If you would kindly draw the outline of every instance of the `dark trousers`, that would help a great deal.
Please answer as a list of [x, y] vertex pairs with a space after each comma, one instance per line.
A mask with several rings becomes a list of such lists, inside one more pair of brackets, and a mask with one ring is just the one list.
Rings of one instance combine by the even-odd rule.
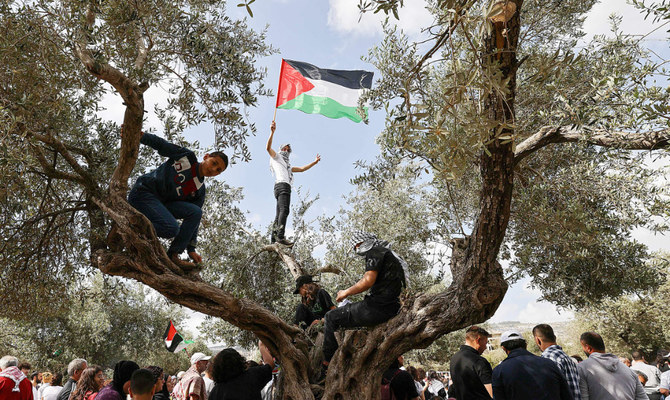
[[305, 329], [311, 325], [313, 321], [317, 320], [319, 318], [305, 305], [301, 303], [297, 306], [293, 323], [304, 329]]
[[377, 325], [390, 319], [397, 314], [398, 309], [396, 307], [384, 308], [372, 307], [365, 301], [350, 303], [344, 306], [329, 311], [325, 316], [324, 335], [323, 350], [325, 361], [330, 361], [334, 354], [338, 346], [334, 333], [337, 329], [342, 328], [364, 327]]
[[[187, 247], [198, 228], [202, 217], [202, 211], [199, 206], [189, 202], [181, 201], [176, 201], [163, 203], [157, 196], [150, 192], [145, 190], [140, 190], [133, 188], [128, 195], [128, 202], [136, 209], [146, 216], [152, 223], [158, 237], [165, 238], [174, 238], [168, 250], [168, 254], [181, 254]], [[182, 225], [178, 223], [177, 219], [182, 219]]]
[[290, 205], [291, 185], [285, 182], [275, 183], [274, 190], [274, 195], [277, 201], [276, 206], [276, 215], [273, 228], [272, 238], [272, 242], [285, 238], [285, 233], [286, 223], [290, 209]]

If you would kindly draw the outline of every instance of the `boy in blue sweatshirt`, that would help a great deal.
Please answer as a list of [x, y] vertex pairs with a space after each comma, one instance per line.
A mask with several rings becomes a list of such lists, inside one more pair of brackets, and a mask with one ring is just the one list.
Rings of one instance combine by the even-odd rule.
[[[217, 176], [227, 168], [229, 158], [222, 152], [214, 152], [205, 155], [202, 162], [198, 161], [195, 154], [189, 149], [172, 144], [153, 134], [143, 133], [140, 143], [150, 146], [161, 155], [170, 159], [154, 170], [139, 177], [128, 195], [128, 202], [151, 221], [158, 236], [164, 238], [174, 238], [167, 252], [173, 262], [185, 270], [193, 269], [203, 260], [195, 250], [199, 225], [206, 193], [204, 178]], [[188, 255], [194, 262], [183, 260], [179, 257], [184, 250], [188, 250]], [[176, 219], [183, 219], [181, 227]]]

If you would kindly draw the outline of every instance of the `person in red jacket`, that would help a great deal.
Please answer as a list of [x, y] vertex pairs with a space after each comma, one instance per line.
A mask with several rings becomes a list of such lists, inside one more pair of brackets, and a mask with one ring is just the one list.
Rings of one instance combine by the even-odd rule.
[[18, 358], [11, 356], [5, 356], [0, 359], [0, 399], [5, 400], [33, 400], [32, 385], [29, 379], [18, 368]]

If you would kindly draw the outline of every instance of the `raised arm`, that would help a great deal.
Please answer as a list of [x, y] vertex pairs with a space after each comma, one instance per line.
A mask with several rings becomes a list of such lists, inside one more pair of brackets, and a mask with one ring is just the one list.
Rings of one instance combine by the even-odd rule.
[[344, 290], [338, 291], [336, 301], [339, 302], [343, 300], [347, 297], [366, 291], [373, 286], [375, 282], [378, 275], [378, 271], [366, 271], [362, 279], [352, 286]]
[[321, 158], [319, 154], [317, 154], [316, 159], [312, 162], [304, 166], [300, 167], [292, 167], [292, 172], [302, 172], [306, 171], [315, 165], [319, 162]]
[[266, 149], [269, 154], [272, 158], [276, 157], [276, 153], [272, 148], [272, 146], [273, 136], [276, 129], [276, 125], [275, 121], [272, 121], [271, 128], [271, 133], [269, 137], [267, 142]]
[[[140, 143], [151, 147], [158, 152], [161, 156], [171, 158], [183, 157], [184, 153], [190, 151], [190, 150], [184, 148], [171, 143], [155, 135], [147, 133], [141, 131]], [[123, 138], [125, 127], [122, 123], [120, 134]]]
[[264, 363], [273, 367], [274, 369], [274, 361], [272, 356], [268, 348], [259, 340], [259, 350], [261, 354], [262, 359]]

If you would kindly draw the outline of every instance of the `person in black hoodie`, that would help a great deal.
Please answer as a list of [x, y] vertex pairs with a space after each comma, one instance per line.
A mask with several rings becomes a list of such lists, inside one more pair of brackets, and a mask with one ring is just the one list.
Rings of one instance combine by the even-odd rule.
[[376, 235], [361, 231], [357, 231], [353, 234], [351, 243], [356, 254], [365, 258], [365, 274], [357, 283], [347, 289], [338, 291], [336, 301], [341, 302], [350, 296], [370, 290], [363, 301], [344, 305], [328, 312], [325, 317], [323, 351], [324, 357], [322, 372], [324, 373], [338, 346], [334, 333], [339, 328], [345, 328], [377, 325], [390, 319], [397, 314], [400, 308], [399, 296], [406, 283], [406, 272], [407, 264], [396, 253], [391, 250], [388, 242], [378, 239]]
[[[205, 178], [217, 176], [228, 167], [228, 157], [222, 152], [214, 152], [205, 155], [203, 161], [199, 162], [193, 151], [170, 143], [154, 134], [143, 133], [139, 142], [156, 150], [160, 155], [169, 159], [154, 170], [139, 177], [128, 195], [128, 202], [151, 221], [158, 236], [164, 238], [174, 238], [167, 252], [173, 262], [184, 269], [193, 269], [203, 260], [195, 250], [199, 226], [206, 193]], [[185, 249], [193, 262], [182, 260], [179, 256]], [[177, 219], [182, 219], [182, 224], [177, 223]]]

